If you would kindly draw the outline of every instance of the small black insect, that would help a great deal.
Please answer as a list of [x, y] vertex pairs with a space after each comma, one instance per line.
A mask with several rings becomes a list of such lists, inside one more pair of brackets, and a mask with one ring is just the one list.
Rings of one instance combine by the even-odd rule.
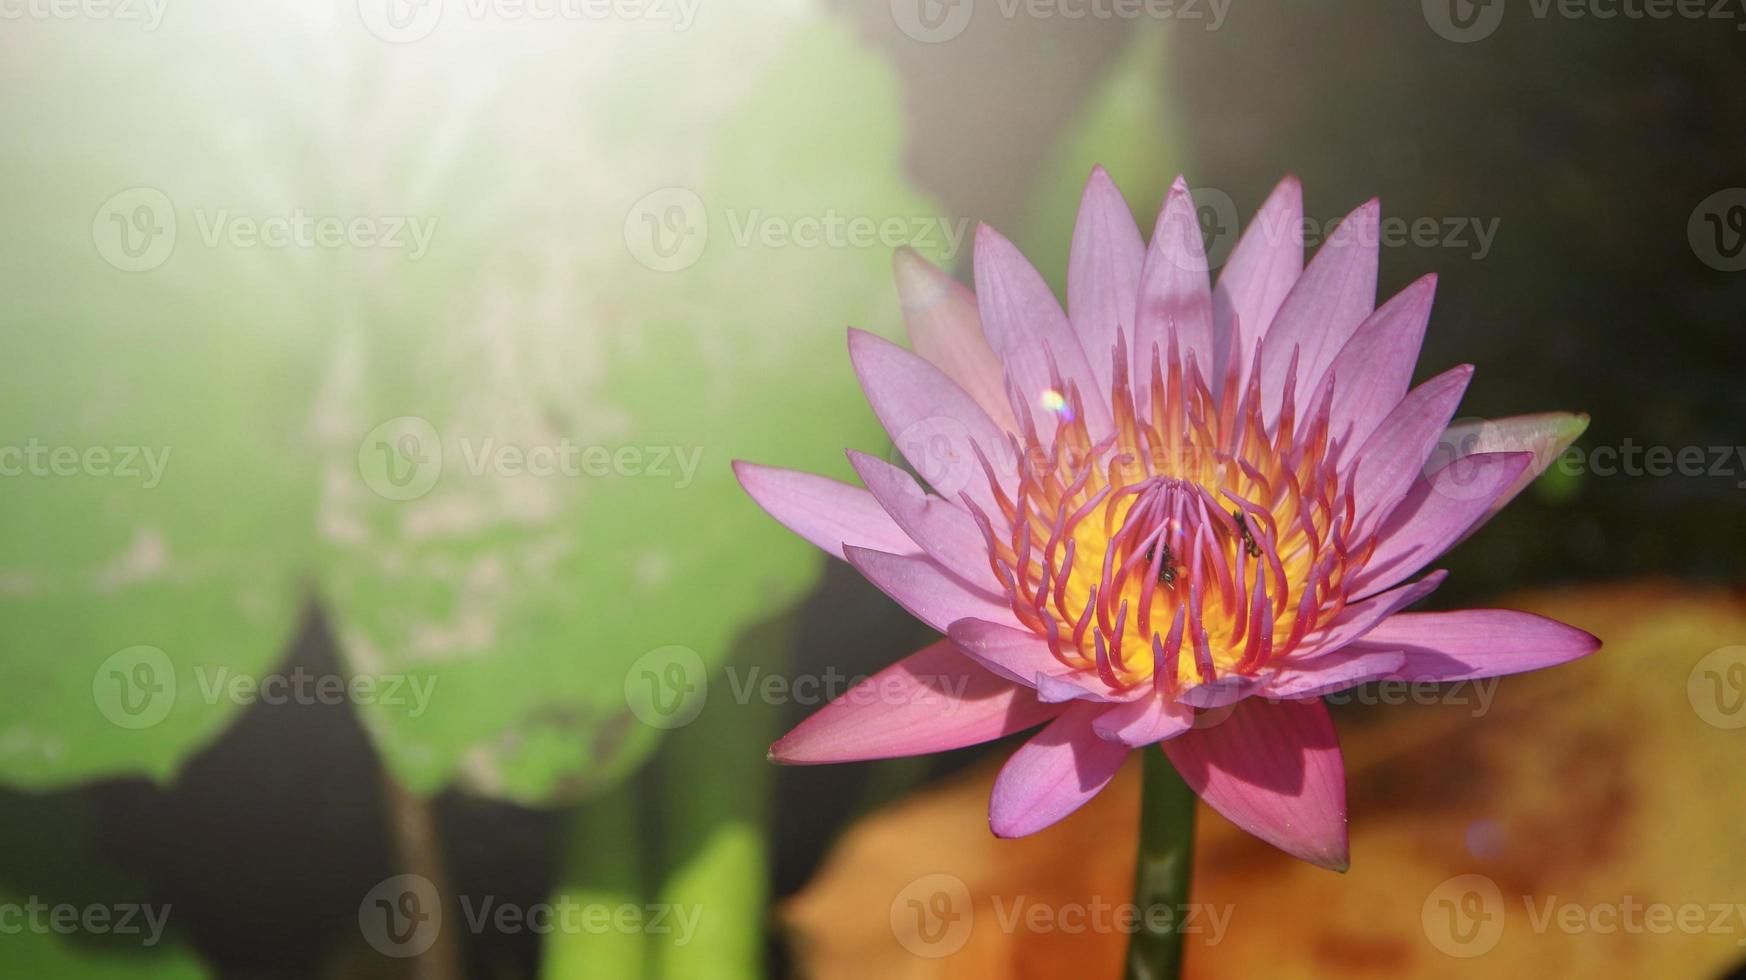
[[1167, 544], [1162, 550], [1158, 581], [1165, 586], [1173, 586], [1178, 575], [1173, 556]]
[[1261, 551], [1253, 536], [1242, 511], [1236, 510], [1231, 513], [1238, 526], [1245, 551], [1250, 558], [1261, 558]]

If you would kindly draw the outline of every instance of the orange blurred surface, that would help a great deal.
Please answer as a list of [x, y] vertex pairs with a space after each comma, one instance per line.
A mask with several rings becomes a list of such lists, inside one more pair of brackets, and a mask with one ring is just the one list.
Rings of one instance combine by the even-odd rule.
[[[1598, 654], [1564, 667], [1496, 681], [1489, 691], [1469, 685], [1394, 690], [1387, 705], [1373, 688], [1335, 709], [1348, 769], [1353, 868], [1342, 876], [1298, 862], [1237, 830], [1203, 806], [1200, 811], [1193, 906], [1186, 916], [1188, 976], [1200, 978], [1543, 976], [1713, 978], [1746, 961], [1746, 665], [1746, 601], [1736, 594], [1652, 583], [1517, 597], [1497, 605], [1542, 612], [1596, 633], [1606, 644]], [[1062, 824], [1024, 840], [998, 841], [986, 828], [986, 804], [997, 760], [862, 819], [845, 834], [814, 881], [781, 910], [803, 974], [821, 979], [961, 977], [1118, 978], [1127, 939], [1117, 907], [1129, 901], [1137, 821], [1138, 759], [1134, 757], [1109, 790]]]

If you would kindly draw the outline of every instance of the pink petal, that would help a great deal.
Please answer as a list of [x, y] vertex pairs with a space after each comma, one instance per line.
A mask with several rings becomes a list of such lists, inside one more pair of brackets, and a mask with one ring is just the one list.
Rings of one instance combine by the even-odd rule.
[[985, 333], [1019, 394], [1027, 404], [1045, 442], [1053, 436], [1058, 422], [1054, 412], [1041, 405], [1043, 394], [1055, 387], [1053, 364], [1065, 385], [1079, 389], [1087, 426], [1095, 441], [1111, 431], [1108, 401], [1071, 326], [1046, 282], [1010, 242], [986, 225], [978, 227], [973, 258], [977, 298]]
[[1446, 579], [1447, 573], [1439, 570], [1418, 581], [1349, 605], [1330, 624], [1306, 634], [1300, 648], [1307, 657], [1336, 650], [1364, 636], [1389, 617], [1431, 594]]
[[[1168, 193], [1149, 244], [1139, 286], [1138, 321], [1133, 362], [1137, 396], [1147, 393], [1155, 348], [1161, 361], [1168, 356], [1172, 335], [1176, 341], [1181, 363], [1186, 365], [1191, 354], [1201, 373], [1211, 383], [1216, 365], [1213, 330], [1212, 297], [1200, 221], [1186, 182], [1179, 175]], [[1143, 398], [1139, 408], [1146, 410]]]
[[805, 720], [770, 748], [771, 759], [786, 764], [817, 764], [929, 754], [990, 741], [1044, 722], [1062, 710], [1039, 703], [1029, 691], [993, 676], [961, 656], [949, 641], [940, 640], [860, 682]]
[[1017, 627], [1017, 620], [1005, 602], [968, 585], [925, 556], [904, 556], [850, 546], [844, 548], [847, 561], [873, 584], [914, 616], [943, 634], [954, 620], [976, 618]]
[[1112, 384], [1113, 352], [1119, 328], [1130, 344], [1134, 337], [1134, 318], [1145, 246], [1126, 200], [1101, 166], [1094, 167], [1085, 187], [1073, 234], [1068, 271], [1067, 294], [1069, 317], [1101, 391], [1109, 391]]
[[854, 545], [902, 555], [920, 554], [920, 549], [891, 518], [868, 491], [813, 474], [737, 461], [732, 466], [741, 485], [757, 504], [786, 527], [835, 557], [843, 558], [845, 545]]
[[1498, 453], [1474, 455], [1417, 483], [1378, 531], [1379, 546], [1351, 583], [1352, 594], [1365, 595], [1390, 587], [1413, 574], [1457, 543], [1491, 511], [1491, 503], [1514, 484], [1532, 461], [1530, 453]]
[[1297, 857], [1326, 868], [1342, 871], [1349, 867], [1343, 763], [1334, 729], [1321, 701], [1266, 701], [1252, 698], [1239, 703], [1222, 723], [1192, 730], [1161, 744], [1175, 767], [1200, 798], [1244, 830]]
[[1301, 397], [1314, 392], [1325, 371], [1374, 307], [1377, 280], [1379, 203], [1374, 199], [1356, 209], [1338, 225], [1307, 266], [1278, 311], [1262, 345], [1261, 376], [1266, 421], [1270, 424], [1279, 417], [1287, 375], [1295, 357], [1297, 368], [1295, 389]]
[[1024, 836], [1051, 826], [1089, 801], [1111, 780], [1130, 751], [1127, 746], [1096, 736], [1090, 723], [1103, 709], [1099, 705], [1081, 703], [1069, 708], [1013, 754], [997, 776], [990, 801], [990, 827], [996, 835], [1005, 838]]
[[1112, 692], [1099, 681], [1092, 683], [1083, 672], [1069, 667], [1054, 656], [1045, 639], [1025, 628], [973, 618], [967, 618], [950, 624], [946, 632], [964, 654], [994, 673], [1017, 683], [1037, 689], [1042, 700], [1051, 704], [1069, 700], [1088, 700], [1108, 703], [1129, 700], [1150, 692], [1140, 686], [1126, 692]]
[[[1073, 701], [1088, 701], [1104, 703], [1120, 703], [1124, 698], [1119, 694], [1108, 690], [1100, 684], [1088, 680], [1088, 675], [1072, 672], [1055, 674], [1039, 672], [1034, 675], [1035, 687], [1039, 700], [1045, 703], [1058, 704]], [[1126, 693], [1131, 697], [1141, 696], [1143, 689], [1137, 687]]]
[[1557, 665], [1585, 656], [1599, 648], [1602, 642], [1587, 632], [1536, 614], [1503, 609], [1477, 609], [1446, 612], [1403, 613], [1386, 620], [1354, 647], [1363, 650], [1387, 648], [1402, 651], [1407, 659], [1394, 676], [1411, 681], [1454, 681], [1506, 675]]
[[1440, 439], [1425, 470], [1433, 473], [1463, 458], [1477, 453], [1528, 452], [1533, 454], [1533, 462], [1511, 487], [1494, 500], [1487, 517], [1501, 509], [1537, 477], [1585, 431], [1589, 423], [1589, 415], [1553, 412], [1519, 416], [1495, 420], [1465, 420], [1450, 426]]
[[1194, 708], [1213, 709], [1228, 706], [1246, 698], [1260, 689], [1264, 683], [1264, 678], [1244, 675], [1228, 675], [1209, 682], [1197, 684], [1182, 691], [1177, 697], [1181, 702]]
[[929, 557], [961, 579], [993, 594], [1001, 594], [1002, 588], [989, 563], [986, 540], [975, 520], [964, 508], [924, 492], [905, 471], [882, 460], [851, 450], [848, 455], [852, 465], [877, 502], [897, 524]]
[[1352, 462], [1352, 483], [1360, 534], [1367, 533], [1392, 511], [1415, 481], [1423, 476], [1425, 462], [1460, 401], [1474, 370], [1470, 365], [1462, 365], [1421, 384], [1395, 407], [1366, 441]]
[[1408, 392], [1432, 306], [1437, 278], [1434, 274], [1423, 277], [1380, 306], [1359, 328], [1334, 360], [1326, 377], [1335, 383], [1330, 409], [1329, 435], [1335, 446], [1335, 460], [1344, 463]]
[[[923, 358], [873, 334], [853, 329], [849, 330], [849, 351], [854, 367], [873, 410], [899, 450], [934, 491], [952, 500], [964, 492], [994, 519], [1002, 515], [974, 449], [979, 445], [991, 460], [999, 459], [1007, 438], [968, 394]], [[1011, 472], [996, 472], [1005, 487], [1016, 481], [1016, 468]]]
[[1334, 652], [1307, 658], [1299, 662], [1294, 659], [1287, 661], [1288, 666], [1278, 672], [1268, 684], [1264, 697], [1275, 700], [1315, 698], [1394, 675], [1406, 662], [1406, 655], [1398, 650], [1349, 646]]
[[906, 245], [894, 252], [894, 275], [908, 337], [915, 351], [954, 381], [1002, 428], [1018, 431], [1004, 389], [1004, 371], [984, 336], [974, 293]]
[[1303, 269], [1303, 217], [1301, 184], [1295, 177], [1287, 176], [1276, 186], [1242, 234], [1223, 269], [1214, 292], [1216, 378], [1223, 380], [1234, 333], [1241, 358], [1239, 370], [1246, 373], [1261, 340], [1269, 329], [1283, 301]]
[[1191, 727], [1195, 716], [1193, 710], [1184, 705], [1161, 696], [1151, 696], [1108, 708], [1093, 721], [1093, 729], [1099, 737], [1118, 742], [1133, 748], [1148, 746], [1180, 734]]

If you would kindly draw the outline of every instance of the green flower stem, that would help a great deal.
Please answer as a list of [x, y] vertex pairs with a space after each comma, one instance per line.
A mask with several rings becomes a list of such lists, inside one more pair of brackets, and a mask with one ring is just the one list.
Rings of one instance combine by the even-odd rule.
[[[761, 698], [737, 699], [726, 675], [710, 679], [706, 705], [693, 723], [672, 733], [659, 764], [661, 786], [663, 873], [656, 901], [667, 907], [666, 931], [651, 936], [656, 980], [756, 980], [766, 975], [766, 914], [770, 898], [769, 802], [777, 770], [767, 759], [767, 748], [780, 730], [781, 706]], [[737, 643], [731, 660], [746, 677], [783, 676], [797, 632], [798, 617], [786, 615], [754, 626]]]
[[[1183, 935], [1179, 930], [1190, 895], [1193, 857], [1194, 825], [1197, 799], [1159, 747], [1143, 750], [1141, 822], [1134, 886], [1134, 903], [1141, 912], [1129, 946], [1125, 976], [1129, 980], [1175, 980], [1181, 975]], [[1155, 916], [1144, 913], [1153, 908], [1168, 908], [1172, 914]]]
[[[642, 861], [644, 845], [635, 780], [626, 780], [606, 796], [565, 812], [560, 876], [553, 889], [553, 900], [615, 908], [630, 906], [641, 909], [648, 900]], [[637, 980], [647, 975], [649, 955], [643, 931], [572, 931], [556, 930], [545, 939], [541, 972], [542, 980]]]

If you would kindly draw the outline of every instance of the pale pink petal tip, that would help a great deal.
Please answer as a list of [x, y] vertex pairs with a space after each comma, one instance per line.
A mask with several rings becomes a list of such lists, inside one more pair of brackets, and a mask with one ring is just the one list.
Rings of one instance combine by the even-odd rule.
[[738, 460], [731, 464], [737, 480], [753, 501], [788, 529], [837, 558], [844, 558], [844, 546], [860, 546], [901, 554], [912, 554], [919, 550], [867, 490], [809, 473], [766, 466]]
[[985, 742], [1040, 724], [1062, 710], [1039, 703], [1031, 692], [987, 672], [960, 654], [949, 641], [940, 640], [863, 681], [808, 718], [769, 748], [769, 760], [792, 765], [832, 763], [930, 754]]
[[1513, 674], [1564, 664], [1598, 651], [1602, 641], [1586, 631], [1537, 614], [1503, 609], [1472, 609], [1446, 612], [1402, 613], [1388, 619], [1355, 645], [1353, 649], [1390, 649], [1405, 652], [1406, 660], [1395, 676], [1412, 681], [1458, 681]]

